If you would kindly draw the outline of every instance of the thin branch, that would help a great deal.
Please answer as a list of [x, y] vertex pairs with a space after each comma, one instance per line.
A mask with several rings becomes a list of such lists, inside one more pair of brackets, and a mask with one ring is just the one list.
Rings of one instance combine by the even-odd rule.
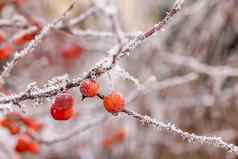
[[111, 22], [112, 31], [114, 32], [117, 38], [118, 44], [122, 46], [122, 45], [125, 41], [126, 40], [123, 33], [121, 26], [119, 22], [118, 15], [118, 11], [116, 7], [114, 5], [110, 4], [109, 4], [104, 11], [110, 20]]
[[164, 61], [171, 63], [188, 67], [190, 69], [191, 69], [196, 72], [206, 74], [212, 76], [216, 76], [227, 77], [231, 76], [236, 77], [238, 76], [238, 69], [236, 68], [231, 67], [227, 66], [210, 66], [202, 63], [198, 61], [191, 57], [182, 56], [182, 55], [173, 54], [165, 53], [160, 54], [160, 55]]
[[[88, 30], [90, 29], [86, 30], [74, 29], [72, 30], [72, 34], [79, 37], [90, 38], [96, 38], [94, 39], [103, 38], [115, 38], [118, 37], [114, 34], [110, 32], [106, 32], [93, 30]], [[126, 32], [122, 33], [126, 36], [124, 37], [131, 39], [136, 37], [140, 32], [133, 32], [125, 33]]]
[[89, 17], [93, 15], [99, 10], [96, 6], [93, 6], [81, 15], [77, 17], [70, 20], [69, 21], [67, 24], [68, 27], [71, 27], [75, 25], [80, 23]]
[[235, 154], [238, 155], [238, 147], [232, 144], [227, 143], [220, 138], [221, 137], [214, 137], [202, 136], [191, 133], [191, 134], [180, 129], [175, 127], [176, 126], [168, 122], [167, 124], [155, 119], [145, 115], [145, 116], [133, 111], [125, 109], [123, 112], [132, 117], [138, 120], [144, 124], [155, 128], [160, 131], [163, 131], [170, 134], [181, 137], [184, 140], [190, 142], [188, 143], [192, 143], [197, 144], [195, 143], [205, 144], [216, 147], [224, 149], [224, 150]]
[[84, 125], [79, 127], [74, 130], [69, 132], [70, 133], [65, 133], [64, 135], [57, 137], [53, 139], [44, 139], [39, 137], [35, 135], [30, 135], [37, 141], [39, 142], [37, 143], [43, 144], [48, 146], [62, 142], [66, 141], [89, 130], [90, 129], [95, 128], [95, 127], [100, 125], [104, 121], [109, 118], [105, 117], [107, 116], [102, 116], [98, 118], [85, 124]]
[[28, 27], [28, 23], [27, 25], [26, 22], [22, 20], [21, 22], [21, 20], [12, 18], [13, 19], [0, 19], [0, 28], [9, 28], [20, 29], [24, 29]]
[[184, 0], [177, 0], [174, 5], [173, 7], [162, 20], [147, 31], [139, 35], [126, 46], [121, 52], [120, 57], [124, 56], [128, 54], [132, 51], [146, 39], [153, 35], [154, 34], [162, 30], [163, 28], [173, 16], [177, 14], [181, 9], [182, 5], [184, 2]]
[[130, 94], [127, 98], [127, 103], [131, 102], [137, 97], [140, 95], [144, 95], [150, 93], [154, 91], [157, 91], [168, 88], [169, 87], [173, 87], [178, 85], [185, 84], [192, 81], [193, 81], [199, 78], [198, 74], [194, 73], [190, 73], [183, 76], [171, 77], [173, 78], [166, 79], [162, 81], [157, 81], [153, 82], [152, 87], [148, 87], [144, 86], [140, 89], [136, 90]]

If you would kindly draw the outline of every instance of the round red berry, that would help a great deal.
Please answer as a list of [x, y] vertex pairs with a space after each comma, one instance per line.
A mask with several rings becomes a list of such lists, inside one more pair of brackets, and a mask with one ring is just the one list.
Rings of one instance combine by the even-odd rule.
[[29, 152], [36, 155], [37, 154], [39, 154], [39, 144], [36, 142], [32, 141], [28, 146], [28, 152]]
[[27, 136], [21, 136], [17, 141], [15, 148], [15, 151], [19, 153], [24, 153], [28, 151], [29, 145], [31, 141], [31, 138]]
[[31, 118], [27, 117], [22, 117], [22, 119], [23, 125], [24, 123], [27, 128], [36, 132], [39, 132], [43, 129], [44, 125], [42, 123], [38, 122]]
[[81, 55], [83, 51], [83, 49], [80, 45], [76, 44], [69, 44], [65, 46], [64, 45], [64, 49], [63, 47], [61, 53], [63, 58], [67, 60], [75, 60], [79, 58], [80, 58]]
[[120, 130], [116, 130], [118, 131], [113, 134], [113, 139], [115, 143], [122, 143], [126, 137], [126, 131], [123, 129], [118, 129]]
[[95, 80], [94, 80], [89, 79], [85, 80], [81, 83], [80, 88], [80, 92], [81, 92], [83, 96], [88, 97], [92, 97], [97, 96], [99, 90], [99, 86], [96, 82]]
[[11, 56], [12, 52], [12, 46], [9, 44], [4, 44], [0, 46], [0, 60], [5, 60], [9, 58]]
[[74, 106], [74, 100], [72, 95], [68, 93], [61, 93], [63, 94], [58, 94], [55, 98], [54, 102], [52, 104], [51, 109], [51, 113], [52, 117], [56, 120], [66, 120], [70, 119], [73, 115], [74, 111], [73, 104]]
[[25, 136], [22, 136], [18, 139], [15, 147], [15, 151], [19, 153], [25, 153], [27, 152], [33, 154], [38, 154], [39, 152], [39, 147], [38, 143], [32, 140], [33, 139], [28, 136], [24, 135]]
[[111, 150], [113, 145], [113, 141], [111, 137], [109, 137], [105, 138], [102, 142], [102, 145], [105, 149], [110, 150]]
[[116, 91], [112, 92], [108, 95], [104, 97], [104, 102], [103, 100], [104, 106], [104, 107], [108, 112], [112, 113], [116, 113], [120, 112], [124, 109], [125, 105], [125, 101], [123, 96], [118, 92], [114, 92]]

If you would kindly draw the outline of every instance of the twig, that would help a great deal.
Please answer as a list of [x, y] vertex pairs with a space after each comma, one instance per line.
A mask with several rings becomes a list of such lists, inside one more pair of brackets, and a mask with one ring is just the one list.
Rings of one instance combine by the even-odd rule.
[[90, 129], [95, 127], [101, 123], [107, 119], [107, 117], [106, 116], [102, 116], [93, 121], [91, 121], [87, 123], [82, 126], [81, 126], [70, 132], [56, 138], [48, 140], [49, 139], [44, 139], [34, 135], [31, 135], [33, 138], [41, 144], [47, 145], [48, 146], [59, 143], [59, 142], [63, 142], [68, 140], [76, 136], [81, 134]]
[[132, 117], [138, 120], [144, 124], [156, 128], [157, 130], [166, 132], [173, 135], [181, 137], [184, 140], [189, 142], [190, 143], [196, 143], [205, 144], [216, 147], [224, 149], [224, 150], [235, 154], [238, 155], [238, 147], [232, 144], [227, 143], [220, 138], [221, 137], [216, 137], [200, 136], [195, 134], [191, 134], [180, 129], [175, 127], [176, 126], [168, 122], [167, 124], [155, 119], [145, 115], [145, 116], [133, 111], [125, 109], [123, 112]]
[[22, 29], [27, 28], [28, 26], [25, 22], [21, 21], [18, 19], [0, 19], [0, 28], [7, 28]]
[[168, 22], [171, 18], [172, 17], [180, 10], [181, 10], [182, 5], [184, 2], [184, 0], [177, 0], [174, 5], [173, 7], [162, 20], [147, 31], [139, 35], [133, 40], [121, 51], [121, 55], [118, 57], [120, 57], [124, 56], [128, 54], [132, 51], [146, 39], [153, 35], [154, 34], [162, 30], [162, 29]]
[[173, 54], [165, 53], [160, 54], [160, 55], [164, 61], [171, 63], [176, 63], [174, 64], [185, 66], [194, 71], [200, 73], [206, 74], [212, 76], [230, 77], [237, 77], [238, 75], [238, 69], [236, 68], [231, 67], [227, 66], [210, 66], [202, 63], [198, 61], [191, 57], [182, 56], [182, 55]]
[[125, 41], [126, 40], [124, 36], [123, 32], [118, 19], [118, 11], [116, 7], [114, 5], [110, 4], [109, 4], [104, 11], [109, 18], [111, 22], [112, 31], [114, 32], [117, 38], [118, 44], [122, 46], [122, 45]]
[[[116, 38], [116, 35], [110, 32], [97, 31], [93, 30], [87, 30], [73, 29], [72, 32], [72, 34], [79, 37], [92, 38], [98, 39], [99, 38]], [[132, 38], [134, 38], [141, 32], [130, 32], [132, 33], [128, 32], [130, 33], [122, 33], [126, 36], [125, 37], [130, 39]]]
[[[79, 16], [70, 20], [69, 21], [66, 25], [67, 27], [71, 27], [82, 22], [83, 21], [94, 14], [99, 10], [96, 6], [93, 6], [90, 8], [82, 14]], [[66, 26], [61, 26], [64, 27]]]
[[162, 81], [158, 81], [154, 82], [152, 87], [149, 87], [149, 88], [145, 86], [140, 89], [137, 90], [131, 93], [127, 98], [127, 103], [131, 102], [138, 96], [142, 94], [143, 95], [144, 95], [151, 92], [156, 91], [170, 87], [172, 87], [183, 84], [196, 80], [199, 77], [198, 74], [194, 73], [189, 73], [189, 74], [182, 76], [173, 77]]

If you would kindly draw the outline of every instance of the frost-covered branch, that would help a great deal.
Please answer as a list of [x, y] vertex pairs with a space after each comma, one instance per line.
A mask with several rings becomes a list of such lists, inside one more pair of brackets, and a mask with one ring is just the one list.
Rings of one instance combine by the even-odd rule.
[[[72, 34], [77, 37], [90, 38], [98, 39], [99, 37], [99, 39], [104, 38], [116, 38], [116, 35], [110, 32], [105, 32], [101, 31], [91, 30], [87, 29], [89, 30], [72, 29]], [[141, 33], [139, 32], [130, 32], [126, 33], [124, 32], [125, 37], [131, 39], [137, 37], [135, 36]]]
[[158, 120], [157, 120], [145, 115], [145, 116], [133, 111], [125, 109], [123, 112], [130, 116], [131, 116], [146, 125], [151, 126], [155, 128], [160, 131], [163, 131], [167, 133], [172, 134], [176, 136], [180, 137], [184, 140], [194, 144], [198, 143], [201, 144], [205, 144], [216, 147], [224, 149], [224, 150], [235, 154], [238, 155], [238, 147], [232, 144], [227, 143], [220, 138], [221, 137], [216, 137], [202, 136], [191, 133], [186, 132], [174, 126], [176, 125], [169, 123], [167, 123], [167, 124]]
[[[119, 53], [118, 50], [118, 45], [113, 47], [109, 52], [109, 56], [104, 57], [101, 61], [100, 61], [82, 78], [76, 78], [71, 80], [69, 79], [65, 80], [64, 83], [61, 84], [56, 87], [47, 87], [34, 92], [30, 91], [26, 91], [22, 93], [15, 95], [8, 96], [2, 97], [0, 99], [0, 104], [15, 103], [15, 104], [25, 100], [34, 100], [32, 99], [51, 97], [56, 95], [60, 92], [76, 87], [80, 86], [80, 84], [84, 79], [93, 78], [93, 79], [97, 78], [106, 72], [112, 69], [115, 65], [115, 57], [117, 57], [116, 60], [118, 60], [128, 53], [134, 50], [136, 46], [137, 46], [143, 41], [158, 31], [167, 24], [168, 20], [173, 16], [180, 10], [182, 1], [178, 0], [175, 4], [174, 6], [164, 19], [160, 22], [144, 33], [139, 35], [134, 38], [134, 40], [128, 42]], [[27, 48], [33, 44], [35, 46], [34, 42], [31, 42], [28, 46]]]
[[28, 27], [28, 26], [24, 20], [20, 20], [20, 18], [14, 18], [10, 19], [0, 19], [0, 28], [10, 28], [19, 29], [23, 29], [27, 27]]
[[[164, 81], [156, 81], [156, 79], [150, 79], [150, 81], [146, 82], [143, 86], [136, 90], [131, 93], [127, 98], [127, 103], [129, 103], [133, 101], [134, 99], [140, 95], [144, 95], [150, 93], [154, 91], [157, 91], [168, 88], [169, 87], [173, 87], [178, 85], [185, 84], [192, 81], [193, 81], [199, 78], [198, 74], [194, 73], [190, 73], [183, 76], [178, 76], [163, 80]], [[152, 84], [150, 85], [152, 85], [151, 87], [147, 86], [149, 84], [146, 84], [151, 82]]]
[[174, 5], [173, 7], [161, 21], [145, 32], [141, 34], [138, 35], [134, 40], [130, 41], [127, 46], [123, 48], [119, 57], [124, 56], [128, 54], [132, 51], [146, 39], [158, 32], [161, 31], [172, 17], [177, 14], [178, 11], [182, 9], [181, 8], [184, 2], [184, 0], [177, 0]]
[[196, 72], [206, 74], [212, 76], [231, 77], [237, 77], [238, 75], [238, 69], [236, 68], [231, 67], [227, 66], [210, 66], [202, 63], [191, 57], [188, 57], [176, 54], [163, 53], [159, 55], [163, 58], [161, 59], [169, 63], [173, 63], [179, 65], [184, 66]]
[[99, 10], [98, 7], [94, 6], [93, 6], [79, 16], [71, 19], [66, 23], [62, 23], [57, 26], [56, 28], [58, 29], [62, 29], [68, 31], [66, 30], [71, 30], [74, 25], [75, 27], [75, 25], [80, 23], [97, 12]]

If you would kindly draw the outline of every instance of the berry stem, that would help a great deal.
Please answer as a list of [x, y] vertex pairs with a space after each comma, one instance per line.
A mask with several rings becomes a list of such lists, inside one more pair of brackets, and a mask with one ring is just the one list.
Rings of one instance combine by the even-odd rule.
[[104, 95], [100, 94], [97, 94], [97, 98], [98, 97], [103, 100], [104, 99]]

